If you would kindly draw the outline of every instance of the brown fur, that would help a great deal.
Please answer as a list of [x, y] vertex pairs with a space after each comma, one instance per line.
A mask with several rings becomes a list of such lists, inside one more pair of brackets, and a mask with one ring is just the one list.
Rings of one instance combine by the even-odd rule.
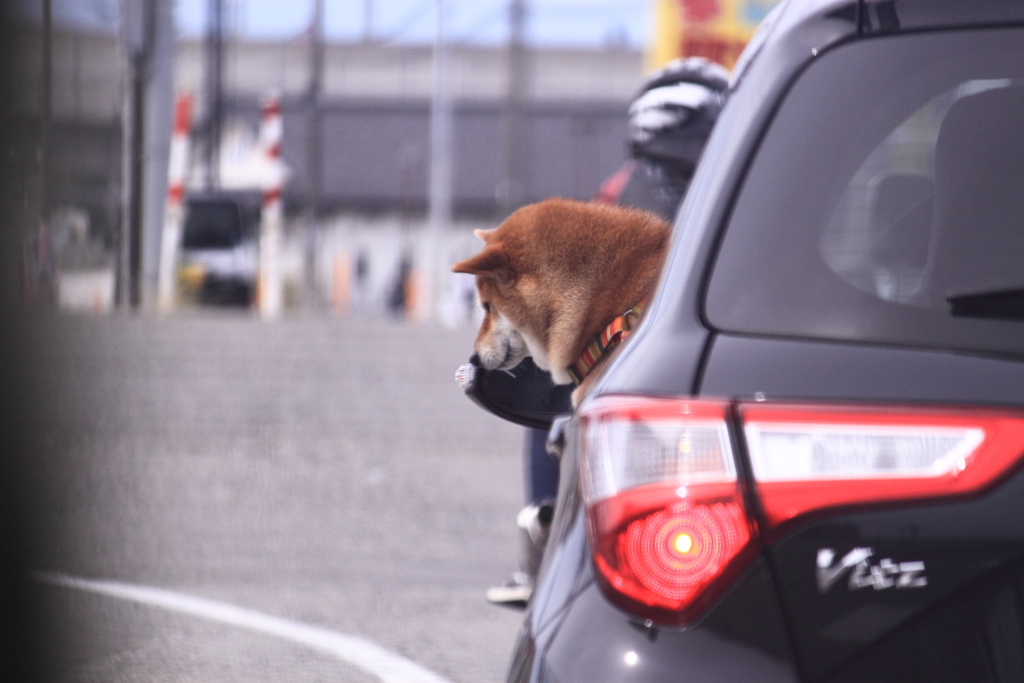
[[[569, 383], [568, 368], [576, 361], [596, 334], [651, 291], [662, 265], [671, 227], [655, 215], [638, 210], [553, 198], [517, 210], [496, 229], [475, 233], [486, 242], [480, 253], [451, 267], [453, 272], [476, 274], [477, 293], [486, 313], [474, 346], [483, 366], [490, 369], [514, 367], [525, 355], [532, 355], [537, 366], [550, 370], [557, 383]], [[574, 403], [596, 375], [593, 371], [574, 394]]]

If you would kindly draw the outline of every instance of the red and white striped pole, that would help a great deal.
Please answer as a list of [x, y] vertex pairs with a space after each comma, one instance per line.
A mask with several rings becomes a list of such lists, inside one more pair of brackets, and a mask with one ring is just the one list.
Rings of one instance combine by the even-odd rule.
[[173, 307], [175, 298], [175, 273], [182, 228], [184, 191], [188, 162], [189, 146], [189, 131], [191, 123], [192, 97], [191, 93], [182, 93], [176, 97], [172, 138], [170, 147], [168, 177], [168, 191], [165, 209], [165, 216], [162, 234], [158, 279], [158, 307], [165, 311]]
[[282, 164], [280, 157], [283, 128], [279, 95], [271, 94], [264, 101], [261, 111], [261, 119], [259, 136], [261, 148], [265, 157], [267, 173], [264, 180], [260, 232], [259, 257], [258, 307], [261, 317], [271, 319], [279, 317], [282, 307], [282, 289], [280, 269], [280, 261], [283, 225], [282, 199], [281, 195], [283, 179]]

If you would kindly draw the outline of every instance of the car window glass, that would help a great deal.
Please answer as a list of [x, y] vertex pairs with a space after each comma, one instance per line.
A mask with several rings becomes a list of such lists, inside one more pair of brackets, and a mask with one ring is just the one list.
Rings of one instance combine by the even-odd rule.
[[959, 84], [935, 97], [898, 125], [870, 154], [853, 176], [834, 208], [821, 234], [820, 246], [823, 259], [836, 274], [857, 288], [886, 300], [913, 305], [922, 305], [929, 300], [922, 288], [928, 285], [928, 266], [938, 235], [934, 234], [935, 151], [941, 125], [953, 104], [959, 100], [991, 89], [1015, 87], [1011, 79], [973, 79]]
[[189, 203], [181, 246], [188, 249], [222, 249], [234, 247], [242, 241], [242, 230], [240, 213], [236, 204], [229, 202], [211, 202], [206, 201]]
[[1019, 28], [920, 34], [868, 39], [839, 47], [816, 60], [795, 83], [769, 126], [736, 201], [708, 287], [705, 315], [715, 328], [734, 332], [903, 344], [958, 350], [1024, 355], [1024, 125], [1024, 35]]

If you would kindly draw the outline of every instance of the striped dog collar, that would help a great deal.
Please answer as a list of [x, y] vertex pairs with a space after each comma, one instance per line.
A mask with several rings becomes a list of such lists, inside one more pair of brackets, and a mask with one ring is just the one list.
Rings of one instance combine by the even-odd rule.
[[637, 319], [641, 316], [646, 304], [647, 297], [644, 297], [638, 304], [613, 320], [586, 348], [578, 360], [567, 370], [575, 385], [579, 385], [603, 356], [608, 353], [622, 342], [635, 326], [635, 321], [628, 320], [631, 316]]

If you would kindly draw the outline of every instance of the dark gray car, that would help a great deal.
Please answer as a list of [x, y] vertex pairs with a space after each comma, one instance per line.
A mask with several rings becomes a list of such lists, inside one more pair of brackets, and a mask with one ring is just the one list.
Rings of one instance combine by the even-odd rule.
[[1024, 681], [1024, 331], [1024, 2], [935, 0], [857, 1], [784, 2], [749, 46], [675, 224], [672, 252], [644, 320], [561, 434], [561, 484], [551, 536], [509, 674], [509, 681], [802, 681], [806, 682]]

